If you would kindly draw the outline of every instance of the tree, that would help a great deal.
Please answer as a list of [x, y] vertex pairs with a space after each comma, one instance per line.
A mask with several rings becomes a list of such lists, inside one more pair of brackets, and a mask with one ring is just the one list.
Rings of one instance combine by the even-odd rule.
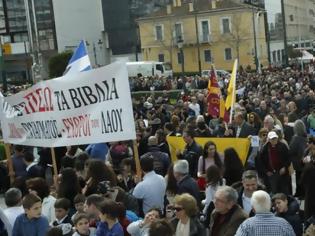
[[50, 58], [48, 64], [49, 72], [49, 76], [50, 78], [54, 78], [62, 76], [72, 55], [74, 53], [71, 51], [67, 51], [60, 53]]
[[303, 56], [303, 55], [300, 50], [295, 49], [292, 45], [289, 45], [288, 48], [288, 57], [292, 59], [298, 58]]

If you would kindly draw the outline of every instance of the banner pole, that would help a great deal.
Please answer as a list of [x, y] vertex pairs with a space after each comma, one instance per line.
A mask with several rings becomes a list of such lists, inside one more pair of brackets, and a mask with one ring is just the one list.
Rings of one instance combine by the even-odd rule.
[[58, 171], [56, 161], [55, 151], [53, 147], [51, 147], [51, 155], [52, 159], [53, 171], [53, 178], [55, 186], [57, 186], [56, 183], [57, 185], [56, 181], [56, 177], [58, 176]]
[[10, 148], [10, 144], [6, 143], [4, 144], [5, 150], [5, 151], [7, 159], [7, 165], [9, 172], [10, 180], [10, 184], [12, 185], [14, 181], [14, 177], [15, 173], [14, 172], [12, 160], [11, 155]]
[[135, 140], [133, 140], [133, 144], [134, 156], [136, 168], [136, 173], [137, 177], [141, 178], [142, 172], [140, 162], [138, 150], [137, 141]]

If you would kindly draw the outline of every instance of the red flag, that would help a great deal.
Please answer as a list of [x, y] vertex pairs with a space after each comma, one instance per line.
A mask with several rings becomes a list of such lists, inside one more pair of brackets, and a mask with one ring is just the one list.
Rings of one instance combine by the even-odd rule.
[[210, 72], [210, 78], [208, 84], [208, 95], [207, 99], [208, 103], [208, 114], [212, 116], [213, 117], [218, 117], [223, 118], [224, 121], [228, 122], [229, 120], [229, 113], [225, 108], [225, 102], [221, 94], [221, 92], [216, 76], [215, 70], [212, 66], [212, 68]]
[[212, 116], [213, 117], [219, 117], [220, 115], [220, 102], [221, 94], [220, 87], [219, 87], [215, 72], [213, 68], [213, 66], [210, 72], [210, 76], [208, 84], [208, 94], [207, 98], [208, 106], [208, 114]]

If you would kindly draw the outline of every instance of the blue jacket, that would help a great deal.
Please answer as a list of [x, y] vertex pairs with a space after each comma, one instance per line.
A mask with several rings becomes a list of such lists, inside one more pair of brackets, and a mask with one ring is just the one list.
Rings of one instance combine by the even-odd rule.
[[107, 144], [103, 143], [100, 143], [96, 144], [90, 144], [85, 150], [90, 156], [91, 158], [100, 160], [105, 161], [105, 158], [108, 152], [108, 148]]
[[124, 236], [124, 232], [122, 227], [119, 222], [115, 223], [115, 225], [110, 229], [108, 228], [108, 224], [105, 222], [100, 222], [97, 224], [96, 235], [97, 236]]
[[46, 218], [42, 216], [38, 218], [31, 219], [31, 220], [27, 218], [26, 214], [23, 213], [17, 217], [13, 227], [12, 236], [45, 236], [49, 228], [49, 224], [47, 219]]

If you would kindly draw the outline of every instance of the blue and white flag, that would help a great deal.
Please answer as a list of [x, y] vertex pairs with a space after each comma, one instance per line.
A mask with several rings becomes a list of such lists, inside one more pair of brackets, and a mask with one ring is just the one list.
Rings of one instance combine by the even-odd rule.
[[79, 45], [76, 49], [69, 62], [64, 73], [64, 75], [67, 74], [67, 75], [76, 73], [84, 71], [91, 70], [92, 68], [88, 54], [86, 48], [85, 41], [83, 40], [82, 39]]

